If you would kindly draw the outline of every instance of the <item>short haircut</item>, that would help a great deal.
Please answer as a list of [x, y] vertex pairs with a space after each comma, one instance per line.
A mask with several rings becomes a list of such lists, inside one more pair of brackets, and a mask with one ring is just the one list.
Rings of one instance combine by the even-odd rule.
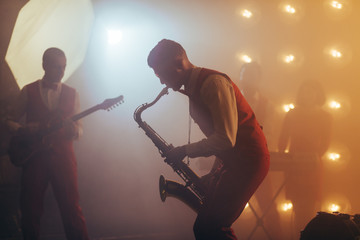
[[152, 68], [157, 67], [158, 65], [168, 61], [170, 61], [180, 57], [185, 56], [187, 59], [186, 53], [183, 47], [178, 43], [174, 41], [166, 39], [162, 39], [150, 52], [147, 59], [148, 65]]
[[52, 48], [48, 48], [47, 51], [46, 49], [43, 55], [43, 63], [48, 63], [50, 59], [51, 60], [54, 56], [61, 56], [65, 57], [65, 54], [61, 49], [53, 47]]

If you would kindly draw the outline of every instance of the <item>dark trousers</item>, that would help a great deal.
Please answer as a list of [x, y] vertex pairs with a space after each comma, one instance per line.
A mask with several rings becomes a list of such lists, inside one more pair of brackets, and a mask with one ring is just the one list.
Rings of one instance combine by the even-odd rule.
[[208, 199], [204, 206], [199, 212], [193, 228], [195, 236], [197, 240], [233, 240], [237, 239], [231, 227], [231, 226], [240, 215], [250, 199], [267, 174], [269, 167], [269, 159], [266, 157], [262, 159], [253, 159], [243, 160], [242, 163], [235, 167], [228, 167], [224, 166], [216, 171], [214, 181], [210, 183], [211, 191], [208, 197]]
[[87, 240], [89, 239], [85, 222], [79, 203], [79, 198], [77, 180], [77, 166], [73, 151], [58, 151], [58, 153], [50, 152], [42, 152], [33, 157], [23, 169], [22, 176], [22, 182], [20, 200], [20, 205], [22, 217], [21, 221], [24, 240], [35, 240], [39, 239], [40, 225], [40, 220], [43, 213], [43, 203], [44, 195], [49, 183], [50, 183], [53, 189], [54, 195], [57, 201], [61, 215], [66, 236], [68, 240]]

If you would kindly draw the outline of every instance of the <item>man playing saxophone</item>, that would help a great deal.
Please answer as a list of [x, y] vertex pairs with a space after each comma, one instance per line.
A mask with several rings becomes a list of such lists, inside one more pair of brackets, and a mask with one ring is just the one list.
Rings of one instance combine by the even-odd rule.
[[163, 39], [152, 49], [148, 57], [148, 64], [154, 71], [155, 75], [159, 78], [161, 83], [188, 96], [190, 104], [190, 114], [207, 138], [200, 141], [171, 149], [166, 155], [167, 161], [180, 162], [187, 156], [191, 158], [215, 155], [216, 161], [210, 173], [202, 178], [203, 182], [207, 184], [208, 190], [206, 194], [204, 203], [200, 209], [193, 228], [197, 240], [213, 240], [237, 239], [231, 227], [232, 223], [240, 216], [245, 206], [268, 172], [269, 166], [269, 154], [265, 138], [252, 110], [237, 87], [226, 74], [212, 70], [195, 66], [190, 62], [184, 49], [180, 44], [171, 40]]

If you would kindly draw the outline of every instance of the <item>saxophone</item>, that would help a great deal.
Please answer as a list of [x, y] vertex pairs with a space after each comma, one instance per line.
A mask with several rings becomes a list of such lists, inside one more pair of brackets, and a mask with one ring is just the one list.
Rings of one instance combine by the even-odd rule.
[[158, 149], [161, 156], [165, 158], [165, 162], [172, 167], [172, 169], [185, 181], [185, 185], [179, 183], [174, 181], [168, 180], [167, 181], [163, 175], [161, 175], [159, 181], [160, 198], [164, 202], [168, 196], [177, 198], [182, 201], [186, 204], [197, 213], [203, 204], [205, 196], [206, 189], [204, 185], [200, 182], [199, 176], [194, 172], [191, 169], [187, 164], [182, 161], [174, 162], [166, 158], [167, 152], [174, 148], [173, 145], [169, 144], [156, 132], [144, 121], [142, 121], [141, 116], [142, 112], [153, 105], [163, 96], [168, 93], [168, 89], [166, 86], [159, 94], [151, 103], [147, 103], [143, 104], [136, 108], [134, 115], [134, 120], [138, 123], [139, 127], [143, 129], [145, 133], [152, 141]]

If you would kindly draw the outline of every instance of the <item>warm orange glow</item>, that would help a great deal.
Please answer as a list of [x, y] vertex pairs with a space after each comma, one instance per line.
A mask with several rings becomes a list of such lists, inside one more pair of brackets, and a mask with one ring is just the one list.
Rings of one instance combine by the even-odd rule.
[[295, 108], [294, 104], [292, 103], [288, 104], [283, 105], [283, 109], [285, 112], [289, 112], [290, 110]]
[[335, 162], [339, 161], [340, 157], [340, 154], [338, 153], [331, 152], [333, 153], [328, 153], [328, 159]]
[[281, 208], [282, 210], [282, 211], [286, 212], [290, 210], [292, 210], [293, 206], [294, 205], [290, 202], [285, 202], [287, 203], [283, 203]]
[[330, 3], [332, 7], [338, 9], [342, 9], [343, 5], [337, 1], [333, 1]]
[[342, 57], [342, 53], [339, 51], [335, 49], [332, 49], [330, 52], [331, 56], [335, 58], [341, 58]]
[[[323, 156], [322, 160], [324, 164], [325, 167], [329, 170], [339, 172], [344, 171], [348, 167], [351, 160], [351, 154], [349, 149], [347, 145], [346, 145], [342, 142], [337, 142], [338, 140], [333, 139], [331, 144], [328, 150]], [[336, 199], [338, 198], [333, 198]]]
[[328, 210], [328, 211], [333, 212], [338, 212], [342, 209], [341, 208], [338, 204], [332, 203], [330, 205], [329, 203]]
[[350, 201], [347, 196], [341, 194], [335, 193], [324, 198], [324, 200], [322, 204], [322, 211], [331, 212], [343, 212], [341, 213], [347, 212], [351, 212], [351, 206]]
[[241, 15], [246, 18], [251, 18], [253, 15], [253, 13], [247, 9], [245, 9], [241, 11]]
[[355, 7], [353, 3], [358, 1], [346, 0], [325, 0], [323, 4], [325, 12], [328, 16], [329, 17], [334, 20], [341, 20], [346, 18], [347, 17], [354, 11]]
[[290, 63], [294, 61], [295, 59], [294, 55], [290, 54], [288, 56], [287, 54], [284, 58], [284, 60], [286, 63]]
[[[350, 113], [352, 109], [352, 104], [355, 104], [355, 102], [353, 103], [348, 94], [344, 93], [341, 93], [339, 89], [336, 93], [334, 88], [334, 93], [329, 93], [325, 107], [327, 108], [326, 110], [333, 115], [333, 117], [337, 118], [338, 119], [342, 118], [347, 117]], [[341, 59], [341, 64], [339, 60], [339, 65], [341, 65], [343, 61]], [[335, 59], [331, 58], [335, 61], [339, 59]]]
[[243, 62], [248, 63], [252, 62], [252, 58], [249, 56], [245, 54], [239, 54], [238, 57], [239, 60]]
[[296, 10], [293, 6], [289, 5], [286, 5], [284, 8], [285, 11], [291, 14], [293, 14], [297, 11]]
[[338, 102], [334, 100], [332, 100], [331, 102], [330, 100], [329, 107], [333, 109], [337, 109], [341, 108], [341, 104]]

